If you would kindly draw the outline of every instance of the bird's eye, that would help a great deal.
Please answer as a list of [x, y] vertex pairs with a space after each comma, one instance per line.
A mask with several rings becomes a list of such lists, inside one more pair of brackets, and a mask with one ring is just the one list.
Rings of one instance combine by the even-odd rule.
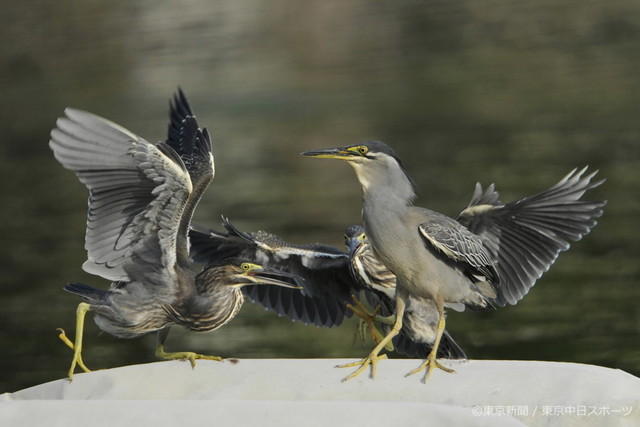
[[369, 149], [365, 146], [359, 146], [357, 149], [359, 153], [363, 155], [367, 154], [368, 150]]
[[242, 263], [240, 267], [245, 271], [249, 271], [251, 268], [250, 264], [248, 263]]

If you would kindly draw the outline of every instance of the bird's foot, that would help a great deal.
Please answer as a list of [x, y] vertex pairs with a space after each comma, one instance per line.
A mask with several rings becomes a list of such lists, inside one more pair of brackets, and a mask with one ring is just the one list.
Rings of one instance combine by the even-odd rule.
[[[58, 336], [60, 340], [72, 350], [75, 350], [75, 347], [73, 343], [66, 335], [65, 331], [61, 328], [57, 328], [57, 331], [60, 331]], [[78, 354], [75, 361], [80, 368], [85, 372], [91, 372], [91, 370], [87, 368], [82, 359], [82, 355]], [[72, 373], [71, 375], [70, 380], [72, 377]], [[73, 365], [73, 360], [72, 363]]]
[[422, 382], [426, 383], [434, 369], [437, 368], [449, 373], [455, 373], [455, 370], [446, 367], [438, 362], [434, 354], [429, 354], [426, 360], [417, 368], [409, 372], [404, 376], [409, 376], [426, 370], [425, 375], [423, 378]]
[[371, 378], [374, 379], [376, 375], [377, 371], [377, 364], [379, 360], [388, 359], [386, 354], [379, 355], [374, 351], [368, 356], [361, 360], [361, 361], [335, 366], [339, 368], [343, 368], [354, 367], [359, 366], [359, 368], [355, 371], [341, 380], [343, 382], [347, 381], [357, 376], [365, 370], [367, 366], [371, 365]]
[[[384, 336], [380, 330], [376, 325], [375, 322], [379, 322], [387, 324], [392, 324], [395, 319], [394, 316], [387, 317], [377, 316], [382, 306], [378, 305], [374, 311], [370, 312], [360, 301], [355, 295], [351, 295], [355, 305], [347, 304], [346, 307], [353, 312], [356, 316], [360, 318], [356, 331], [356, 337], [360, 337], [360, 341], [364, 342], [365, 330], [368, 330], [371, 338], [376, 344], [382, 341]], [[394, 349], [393, 345], [390, 341], [384, 348], [388, 351], [393, 351]]]
[[82, 359], [83, 338], [84, 328], [84, 320], [87, 312], [91, 310], [91, 306], [87, 303], [81, 302], [76, 309], [76, 330], [75, 341], [73, 342], [67, 338], [63, 330], [61, 330], [59, 337], [65, 344], [71, 348], [74, 352], [71, 365], [68, 374], [69, 381], [72, 381], [76, 366], [80, 366], [85, 372], [90, 372], [88, 368], [85, 365]]
[[[163, 351], [164, 350], [160, 350], [155, 352], [157, 357], [169, 360], [188, 360], [193, 368], [195, 368], [197, 359], [208, 360], [212, 360], [222, 362], [225, 360], [221, 357], [217, 356], [212, 356], [200, 354], [193, 352], [172, 352], [168, 353]], [[236, 359], [232, 359], [233, 363], [237, 363]]]
[[365, 331], [369, 332], [371, 339], [378, 344], [384, 336], [382, 334], [375, 324], [375, 312], [380, 309], [378, 307], [372, 314], [361, 306], [357, 307], [347, 303], [346, 307], [354, 313], [359, 319], [356, 329], [356, 337], [359, 337], [363, 343], [365, 340]]

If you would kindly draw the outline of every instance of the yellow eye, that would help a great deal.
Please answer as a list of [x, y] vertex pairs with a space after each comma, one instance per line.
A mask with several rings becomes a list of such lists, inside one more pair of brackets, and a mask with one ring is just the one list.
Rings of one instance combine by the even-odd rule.
[[361, 146], [354, 146], [350, 148], [347, 150], [360, 155], [366, 155], [368, 152], [368, 147], [363, 145]]
[[248, 263], [242, 263], [240, 267], [245, 271], [249, 271], [251, 269], [251, 265]]

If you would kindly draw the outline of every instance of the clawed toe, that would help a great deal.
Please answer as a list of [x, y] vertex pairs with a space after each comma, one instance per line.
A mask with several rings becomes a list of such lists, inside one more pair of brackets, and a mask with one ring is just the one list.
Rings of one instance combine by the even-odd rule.
[[435, 357], [431, 357], [430, 355], [425, 362], [415, 369], [406, 374], [405, 376], [409, 376], [426, 370], [425, 375], [422, 380], [423, 383], [427, 383], [426, 382], [432, 374], [433, 370], [437, 368], [449, 373], [455, 373], [455, 370], [446, 367], [437, 361]]
[[363, 359], [357, 362], [351, 363], [335, 366], [339, 368], [344, 368], [360, 366], [360, 367], [355, 371], [341, 380], [344, 382], [356, 377], [365, 370], [367, 366], [371, 365], [371, 379], [375, 378], [377, 371], [377, 364], [379, 360], [387, 359], [387, 354], [379, 355], [375, 354], [371, 354]]

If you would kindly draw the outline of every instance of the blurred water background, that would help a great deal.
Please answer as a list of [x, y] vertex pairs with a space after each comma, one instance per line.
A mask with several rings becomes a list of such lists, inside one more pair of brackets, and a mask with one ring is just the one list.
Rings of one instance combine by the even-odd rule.
[[[200, 121], [213, 132], [217, 176], [195, 215], [197, 222], [219, 228], [221, 213], [246, 231], [268, 230], [294, 242], [322, 242], [341, 247], [345, 226], [360, 222], [360, 191], [353, 172], [345, 164], [302, 158], [300, 151], [373, 139], [383, 139], [396, 149], [421, 188], [418, 204], [453, 216], [468, 203], [475, 182], [496, 183], [505, 202], [548, 187], [574, 168], [589, 164], [608, 180], [588, 196], [610, 201], [596, 230], [562, 256], [519, 305], [485, 313], [449, 313], [448, 329], [471, 358], [570, 361], [603, 365], [640, 375], [640, 309], [638, 222], [640, 199], [640, 2], [632, 0], [593, 1], [575, 0], [524, 2], [493, 0], [373, 2], [360, 0], [270, 1], [225, 0], [159, 1], [46, 1], [14, 2], [2, 0], [0, 10], [0, 198], [0, 393], [64, 377], [72, 354], [57, 338], [57, 326], [73, 333], [77, 298], [61, 290], [66, 281], [79, 281], [106, 288], [107, 282], [82, 272], [87, 192], [74, 175], [56, 163], [47, 145], [50, 130], [67, 105], [88, 110], [111, 119], [151, 141], [165, 139], [169, 98], [179, 84], [184, 89]], [[228, 326], [206, 335], [173, 330], [166, 349], [196, 351], [230, 357], [362, 357], [371, 346], [353, 342], [355, 321], [334, 330], [296, 324], [248, 303]], [[104, 334], [88, 319], [83, 360], [93, 369], [154, 361], [155, 335], [124, 341]]]

